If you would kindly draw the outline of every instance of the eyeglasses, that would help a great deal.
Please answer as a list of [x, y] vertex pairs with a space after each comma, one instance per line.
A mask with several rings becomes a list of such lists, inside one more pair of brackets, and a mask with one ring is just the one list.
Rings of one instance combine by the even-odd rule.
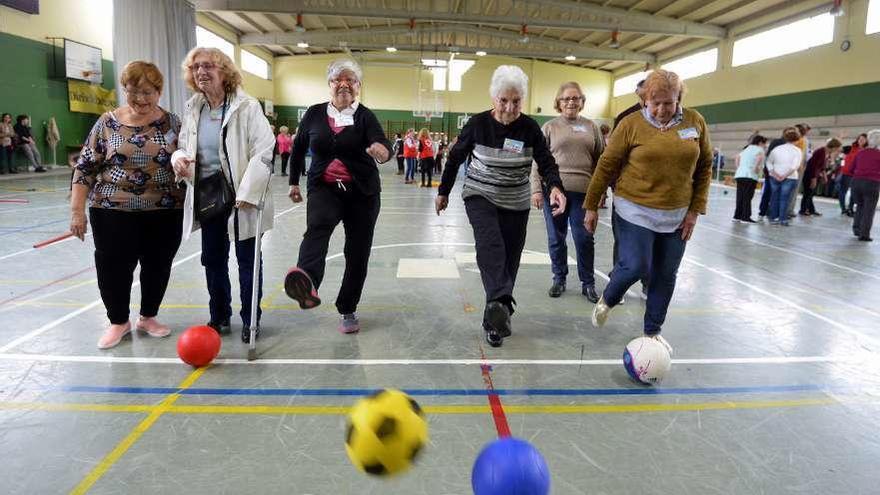
[[189, 69], [193, 72], [197, 72], [200, 68], [206, 71], [211, 71], [218, 67], [217, 65], [211, 62], [207, 62], [203, 63], [194, 63], [189, 66]]
[[352, 86], [359, 83], [360, 82], [356, 79], [344, 78], [335, 78], [330, 80], [330, 83], [337, 86], [342, 84], [344, 83], [350, 86]]
[[562, 97], [558, 98], [559, 103], [560, 102], [567, 102], [565, 103], [572, 102], [579, 102], [583, 100], [585, 98], [582, 96], [577, 96], [575, 97]]
[[124, 91], [126, 95], [130, 98], [138, 98], [149, 99], [154, 97], [158, 93], [155, 91], [142, 91], [130, 90], [126, 88]]

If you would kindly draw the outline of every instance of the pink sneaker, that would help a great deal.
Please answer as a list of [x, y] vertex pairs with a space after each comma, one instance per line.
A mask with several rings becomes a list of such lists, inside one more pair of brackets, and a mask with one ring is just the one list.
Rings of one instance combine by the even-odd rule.
[[151, 337], [161, 338], [170, 335], [171, 331], [169, 327], [160, 323], [155, 317], [146, 317], [140, 316], [136, 325], [136, 329], [141, 332], [144, 332]]
[[118, 345], [125, 336], [131, 333], [131, 326], [130, 322], [126, 322], [123, 324], [111, 324], [105, 331], [98, 342], [98, 348], [103, 350], [112, 348]]
[[360, 329], [359, 325], [359, 321], [357, 317], [354, 313], [342, 315], [340, 326], [338, 328], [339, 332], [346, 334], [358, 333]]
[[286, 276], [284, 283], [284, 288], [287, 295], [298, 302], [301, 309], [310, 309], [322, 304], [315, 287], [311, 277], [303, 270], [297, 267], [292, 267]]

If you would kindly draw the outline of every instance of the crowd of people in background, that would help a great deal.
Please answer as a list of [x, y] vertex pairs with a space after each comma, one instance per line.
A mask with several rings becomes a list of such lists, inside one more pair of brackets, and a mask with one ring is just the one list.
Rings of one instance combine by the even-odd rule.
[[3, 113], [0, 119], [0, 176], [7, 173], [18, 175], [19, 171], [14, 159], [15, 150], [20, 151], [26, 158], [33, 170], [39, 173], [46, 172], [40, 152], [33, 135], [29, 115], [18, 115], [14, 124], [12, 122], [12, 116], [8, 113]]

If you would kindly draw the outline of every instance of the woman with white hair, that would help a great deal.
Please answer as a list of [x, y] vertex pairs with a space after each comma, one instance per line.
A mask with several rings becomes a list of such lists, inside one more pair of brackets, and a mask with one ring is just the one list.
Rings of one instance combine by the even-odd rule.
[[859, 241], [871, 242], [870, 233], [880, 193], [880, 148], [880, 129], [875, 129], [867, 132], [867, 146], [854, 159], [851, 170], [852, 174], [852, 192], [856, 209], [854, 216], [853, 232]]
[[[241, 74], [228, 56], [216, 48], [196, 47], [188, 53], [182, 65], [186, 84], [195, 94], [186, 102], [178, 147], [171, 158], [175, 173], [189, 183], [184, 210], [183, 235], [187, 239], [192, 232], [201, 227], [202, 264], [205, 270], [209, 298], [210, 326], [222, 334], [231, 332], [232, 296], [228, 265], [230, 241], [234, 242], [239, 272], [242, 328], [241, 339], [246, 343], [250, 341], [250, 325], [254, 324], [258, 336], [260, 315], [259, 302], [262, 296], [262, 259], [260, 263], [259, 281], [253, 281], [256, 236], [272, 229], [274, 211], [271, 195], [266, 194], [272, 170], [272, 158], [275, 138], [258, 101], [244, 92], [241, 87]], [[256, 208], [265, 194], [263, 222], [257, 226], [258, 212]], [[250, 321], [252, 304], [258, 305], [257, 322]], [[259, 284], [258, 301], [252, 301], [253, 283]]]
[[494, 72], [490, 87], [493, 109], [471, 116], [452, 147], [435, 202], [437, 215], [448, 206], [448, 197], [454, 184], [460, 165], [469, 159], [462, 191], [466, 211], [474, 233], [477, 262], [486, 294], [486, 304], [482, 323], [486, 341], [493, 347], [502, 346], [503, 338], [511, 335], [510, 316], [514, 311], [513, 289], [525, 240], [531, 202], [530, 175], [533, 160], [537, 163], [538, 171], [545, 188], [553, 217], [566, 212], [566, 198], [556, 162], [547, 145], [538, 123], [522, 113], [522, 102], [527, 92], [528, 78], [519, 67], [502, 65]]
[[302, 202], [298, 178], [304, 163], [306, 149], [312, 149], [312, 161], [308, 173], [307, 228], [300, 246], [297, 265], [290, 270], [285, 279], [285, 292], [298, 302], [302, 309], [314, 308], [321, 303], [317, 290], [323, 280], [329, 241], [336, 226], [342, 221], [345, 232], [344, 252], [346, 267], [335, 304], [342, 317], [339, 331], [346, 334], [359, 332], [360, 328], [356, 312], [365, 282], [375, 226], [380, 208], [380, 182], [377, 164], [386, 162], [392, 157], [392, 147], [374, 113], [357, 101], [362, 79], [361, 68], [351, 60], [342, 59], [331, 62], [327, 70], [327, 79], [330, 92], [330, 101], [311, 106], [302, 118], [293, 145], [289, 196], [295, 202]]

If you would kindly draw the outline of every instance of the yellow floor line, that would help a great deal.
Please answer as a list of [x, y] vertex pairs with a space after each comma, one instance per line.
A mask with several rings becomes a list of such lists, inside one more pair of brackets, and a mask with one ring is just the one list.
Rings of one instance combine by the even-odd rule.
[[[152, 412], [143, 420], [90, 472], [86, 476], [69, 494], [73, 495], [85, 494], [126, 452], [145, 432], [149, 430], [156, 421], [181, 397], [180, 393], [169, 394], [158, 406], [153, 406]], [[209, 368], [203, 367], [195, 370], [177, 387], [180, 389], [187, 389]]]
[[[49, 411], [143, 413], [152, 413], [132, 434], [139, 432], [138, 437], [147, 429], [141, 427], [152, 418], [147, 428], [162, 414], [264, 415], [341, 415], [349, 413], [349, 406], [315, 406], [229, 405], [172, 405], [181, 395], [174, 393], [159, 405], [93, 404], [63, 403], [32, 403], [0, 402], [0, 410], [24, 410]], [[737, 410], [839, 405], [839, 400], [832, 398], [817, 398], [782, 400], [730, 401], [683, 403], [588, 404], [574, 405], [553, 404], [541, 405], [527, 405], [505, 404], [505, 412], [509, 414], [616, 414], [724, 410]], [[422, 408], [428, 414], [469, 414], [478, 415], [491, 413], [489, 405], [429, 405]], [[124, 452], [124, 448], [106, 467], [103, 472]], [[129, 447], [137, 438], [133, 438], [125, 448]], [[126, 443], [127, 438], [119, 446]]]

